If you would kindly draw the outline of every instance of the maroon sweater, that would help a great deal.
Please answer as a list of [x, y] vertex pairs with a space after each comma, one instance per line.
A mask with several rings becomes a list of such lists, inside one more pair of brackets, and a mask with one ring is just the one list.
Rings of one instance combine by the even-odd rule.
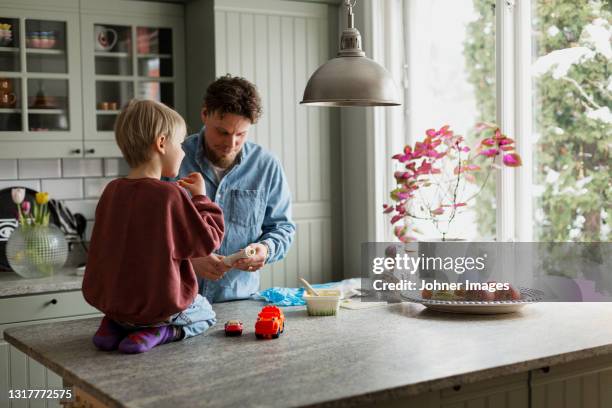
[[88, 303], [105, 313], [109, 318], [135, 324], [150, 324], [163, 321], [172, 315], [187, 308], [196, 297], [198, 288], [197, 279], [189, 258], [208, 256], [219, 247], [223, 239], [224, 225], [222, 210], [207, 197], [200, 195], [191, 198], [175, 184], [150, 178], [135, 179], [119, 178], [108, 184], [99, 200], [82, 287], [83, 294]]

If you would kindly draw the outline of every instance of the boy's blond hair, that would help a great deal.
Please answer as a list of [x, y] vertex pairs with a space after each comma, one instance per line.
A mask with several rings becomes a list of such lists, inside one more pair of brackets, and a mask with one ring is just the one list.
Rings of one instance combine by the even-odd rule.
[[114, 128], [116, 141], [123, 155], [130, 167], [135, 167], [150, 160], [151, 147], [159, 135], [164, 135], [170, 141], [179, 127], [185, 128], [184, 119], [175, 111], [160, 102], [149, 100], [132, 99], [122, 110], [117, 119]]

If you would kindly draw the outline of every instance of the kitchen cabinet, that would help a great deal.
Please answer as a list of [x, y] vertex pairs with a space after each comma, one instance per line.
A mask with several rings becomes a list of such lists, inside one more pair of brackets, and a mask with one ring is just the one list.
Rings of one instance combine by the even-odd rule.
[[51, 3], [43, 0], [11, 0], [0, 8], [0, 154], [0, 158], [12, 158], [121, 157], [120, 152], [114, 141], [113, 126], [120, 109], [129, 100], [135, 97], [159, 100], [185, 115], [185, 104], [183, 7], [179, 5], [128, 1], [61, 0]]
[[52, 7], [41, 1], [24, 0], [0, 7], [0, 22], [3, 26], [0, 35], [0, 108], [0, 158], [63, 156], [68, 157], [79, 156], [82, 149], [81, 76], [79, 49], [79, 28], [78, 5], [77, 0], [61, 0]]
[[157, 100], [184, 114], [185, 110], [185, 96], [183, 10], [181, 6], [152, 3], [137, 3], [114, 1], [102, 3], [82, 0], [80, 9], [82, 42], [81, 49], [83, 71], [84, 131], [85, 156], [90, 157], [121, 156], [114, 142], [114, 124], [121, 107], [133, 98], [142, 98]]
[[612, 407], [612, 356], [600, 356], [588, 360], [575, 362], [534, 370], [531, 377], [532, 403], [530, 408], [554, 408], [558, 407], [573, 408], [599, 408]]
[[55, 373], [1, 339], [5, 329], [12, 327], [23, 326], [46, 322], [58, 322], [100, 315], [99, 311], [87, 304], [82, 295], [81, 291], [72, 291], [0, 298], [0, 408], [37, 407], [60, 407], [58, 400], [48, 400], [40, 399], [20, 400], [8, 398], [8, 389], [63, 389], [62, 379]]

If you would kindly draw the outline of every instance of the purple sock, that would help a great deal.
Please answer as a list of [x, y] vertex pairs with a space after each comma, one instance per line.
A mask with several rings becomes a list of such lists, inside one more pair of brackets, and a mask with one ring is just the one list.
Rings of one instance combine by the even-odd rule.
[[96, 333], [93, 338], [93, 342], [96, 347], [104, 351], [109, 351], [116, 350], [121, 342], [127, 334], [127, 331], [108, 317], [104, 316]]
[[150, 350], [155, 346], [171, 342], [180, 339], [182, 336], [182, 332], [181, 328], [168, 325], [169, 326], [152, 327], [138, 330], [127, 335], [120, 343], [118, 347], [120, 352], [129, 354], [142, 353]]

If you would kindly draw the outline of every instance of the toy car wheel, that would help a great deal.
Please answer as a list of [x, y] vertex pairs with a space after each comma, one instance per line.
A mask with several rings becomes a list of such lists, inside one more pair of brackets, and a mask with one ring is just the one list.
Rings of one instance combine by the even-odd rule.
[[259, 339], [264, 339], [264, 336], [260, 334], [256, 333], [256, 338]]
[[279, 337], [279, 333], [275, 333], [277, 334], [273, 334], [272, 337], [274, 339], [280, 338]]

